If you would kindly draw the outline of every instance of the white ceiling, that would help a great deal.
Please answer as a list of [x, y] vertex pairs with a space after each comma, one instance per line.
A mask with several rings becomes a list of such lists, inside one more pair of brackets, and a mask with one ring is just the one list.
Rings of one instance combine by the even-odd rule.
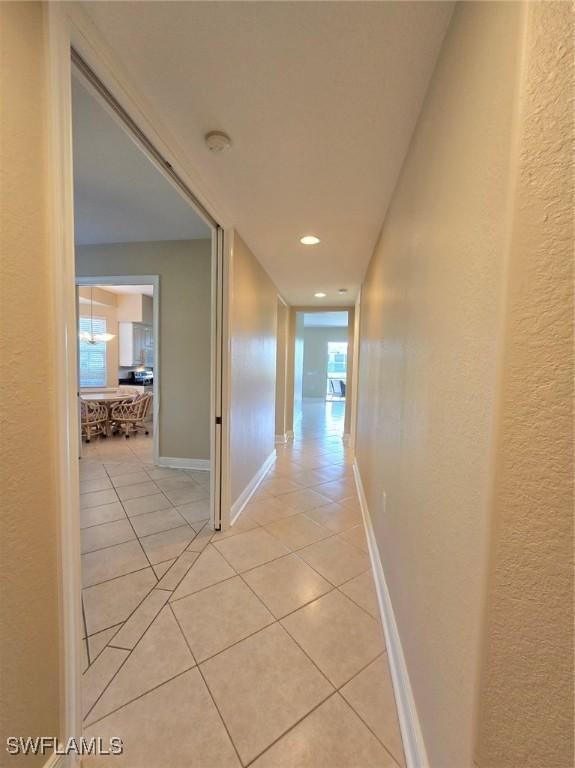
[[79, 81], [74, 78], [72, 86], [74, 163], [75, 242], [79, 245], [110, 243], [211, 238], [211, 230], [187, 203], [161, 172], [157, 170], [119, 124]]
[[[331, 305], [350, 305], [363, 278], [412, 134], [452, 11], [452, 3], [426, 2], [87, 2], [83, 5], [135, 85], [191, 159], [198, 173], [207, 180], [215, 197], [233, 217], [232, 221], [290, 303], [315, 305], [314, 291], [325, 291]], [[217, 156], [207, 151], [203, 139], [207, 130], [222, 129], [232, 136], [233, 149]], [[319, 235], [321, 244], [312, 248], [299, 244], [299, 237], [311, 233]], [[336, 292], [341, 286], [350, 289], [345, 297]]]

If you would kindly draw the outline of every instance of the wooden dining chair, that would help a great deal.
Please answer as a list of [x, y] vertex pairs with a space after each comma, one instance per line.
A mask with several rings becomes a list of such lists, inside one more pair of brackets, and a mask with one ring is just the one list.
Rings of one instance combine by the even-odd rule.
[[108, 412], [106, 406], [100, 403], [93, 403], [80, 400], [81, 406], [81, 434], [88, 444], [92, 437], [98, 435], [107, 436]]
[[130, 434], [137, 434], [137, 430], [142, 430], [147, 436], [149, 433], [149, 425], [144, 422], [150, 412], [153, 397], [152, 393], [144, 393], [130, 402], [122, 402], [112, 407], [110, 416], [112, 429], [118, 429], [124, 433], [126, 439], [130, 437]]

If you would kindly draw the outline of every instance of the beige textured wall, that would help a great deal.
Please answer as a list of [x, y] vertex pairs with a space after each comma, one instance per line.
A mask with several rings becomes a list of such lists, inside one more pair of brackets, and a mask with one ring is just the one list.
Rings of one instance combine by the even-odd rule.
[[498, 416], [495, 486], [480, 736], [477, 763], [483, 768], [569, 768], [575, 764], [573, 737], [573, 253], [573, 7], [565, 3], [536, 3], [529, 5], [518, 141], [518, 169], [508, 279], [503, 378]]
[[263, 268], [237, 233], [233, 237], [231, 270], [229, 335], [230, 353], [230, 471], [231, 503], [237, 500], [274, 448], [275, 438], [275, 388], [276, 366], [277, 289]]
[[284, 439], [286, 431], [286, 402], [287, 370], [287, 349], [289, 329], [289, 308], [282, 301], [278, 299], [277, 304], [277, 326], [276, 349], [276, 384], [275, 407], [275, 433], [278, 438]]
[[[43, 15], [41, 4], [33, 3], [0, 3], [0, 224], [1, 257], [0, 262], [0, 376], [2, 383], [0, 445], [1, 502], [0, 533], [0, 765], [6, 765], [5, 740], [6, 735], [60, 735], [59, 692], [60, 683], [57, 557], [57, 530], [58, 508], [54, 462], [56, 425], [53, 404], [54, 383], [53, 342], [55, 335], [54, 318], [50, 298], [51, 259], [48, 228], [46, 69], [44, 58]], [[44, 765], [45, 757], [22, 759], [28, 765]]]
[[175, 458], [210, 459], [210, 370], [211, 336], [211, 242], [207, 240], [190, 240], [85, 246], [76, 248], [76, 267], [78, 276], [145, 275], [160, 274], [160, 327], [159, 332], [160, 362], [160, 456]]
[[490, 459], [498, 341], [501, 324], [500, 301], [506, 238], [510, 153], [522, 6], [514, 3], [458, 3], [362, 290], [357, 458], [380, 551], [430, 763], [435, 768], [468, 768], [472, 761], [484, 590], [490, 492]]

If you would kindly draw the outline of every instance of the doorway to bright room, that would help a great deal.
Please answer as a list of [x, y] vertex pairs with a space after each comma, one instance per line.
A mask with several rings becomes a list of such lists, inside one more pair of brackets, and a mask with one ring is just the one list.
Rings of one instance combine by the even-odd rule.
[[348, 391], [348, 350], [350, 335], [350, 325], [349, 310], [333, 311], [296, 311], [295, 322], [294, 355], [294, 434], [295, 438], [334, 439], [341, 440], [349, 431], [346, 416], [346, 399]]

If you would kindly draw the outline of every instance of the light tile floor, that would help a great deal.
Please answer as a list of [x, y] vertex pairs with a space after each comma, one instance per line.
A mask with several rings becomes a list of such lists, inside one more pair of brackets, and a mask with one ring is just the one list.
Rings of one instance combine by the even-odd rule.
[[348, 452], [342, 444], [343, 403], [304, 402], [293, 443], [278, 447], [276, 463], [232, 529], [214, 534], [207, 525], [209, 482], [207, 473], [160, 469], [152, 465], [150, 439], [90, 443], [81, 462], [83, 591], [85, 663], [83, 697], [86, 736], [123, 737], [123, 756], [86, 758], [83, 765], [134, 768], [221, 768], [253, 765], [260, 768], [396, 768], [405, 764], [375, 592]]

